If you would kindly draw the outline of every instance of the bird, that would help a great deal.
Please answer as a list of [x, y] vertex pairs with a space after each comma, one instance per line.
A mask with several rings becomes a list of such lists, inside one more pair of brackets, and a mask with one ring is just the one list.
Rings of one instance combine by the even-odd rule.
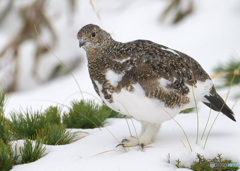
[[172, 119], [183, 110], [195, 107], [195, 103], [202, 102], [211, 109], [221, 112], [233, 121], [236, 121], [233, 112], [217, 92], [210, 77], [197, 61], [191, 57], [181, 52], [148, 40], [137, 40], [125, 43], [119, 42], [113, 39], [110, 33], [101, 28], [97, 25], [93, 24], [89, 24], [82, 27], [77, 34], [77, 38], [79, 42], [79, 47], [85, 49], [87, 58], [89, 74], [94, 88], [96, 92], [104, 103], [113, 110], [125, 115], [130, 116], [141, 123], [141, 132], [137, 139], [132, 137], [122, 140], [121, 145], [130, 147], [139, 145], [144, 146], [154, 142], [161, 126], [163, 122]]

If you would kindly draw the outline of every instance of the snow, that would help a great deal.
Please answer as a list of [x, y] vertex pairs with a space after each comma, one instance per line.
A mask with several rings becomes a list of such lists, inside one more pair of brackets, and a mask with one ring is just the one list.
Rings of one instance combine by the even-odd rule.
[[[58, 146], [47, 146], [48, 151], [49, 153], [41, 159], [33, 163], [15, 166], [12, 171], [29, 171], [33, 170], [38, 171], [49, 170], [57, 170], [59, 171], [72, 170], [70, 171], [79, 170], [138, 170], [143, 171], [147, 169], [154, 171], [161, 170], [176, 170], [175, 164], [175, 160], [179, 159], [183, 162], [181, 163], [189, 166], [192, 161], [196, 159], [196, 154], [199, 153], [207, 157], [215, 157], [218, 153], [222, 153], [224, 157], [231, 159], [234, 161], [240, 161], [239, 150], [239, 143], [240, 139], [239, 134], [240, 125], [236, 123], [235, 124], [225, 116], [220, 115], [218, 120], [214, 126], [213, 132], [211, 134], [204, 151], [203, 148], [205, 138], [197, 144], [195, 144], [196, 138], [196, 115], [191, 114], [187, 115], [179, 115], [175, 118], [184, 128], [191, 144], [193, 152], [191, 152], [186, 140], [180, 129], [173, 120], [164, 123], [162, 126], [155, 142], [147, 147], [142, 151], [137, 147], [132, 147], [126, 152], [120, 147], [116, 148], [116, 146], [119, 142], [115, 138], [116, 137], [119, 141], [130, 136], [126, 121], [125, 119], [111, 119], [107, 128], [88, 130], [83, 130], [90, 133], [88, 136], [70, 145]], [[200, 120], [200, 136], [203, 131], [209, 110], [204, 111], [201, 111]], [[138, 132], [140, 131], [140, 124], [134, 121], [134, 124]], [[166, 162], [168, 153], [170, 156], [170, 164]], [[135, 135], [133, 126], [131, 124], [131, 132]], [[216, 113], [213, 113], [211, 119], [211, 123], [214, 118]], [[185, 147], [181, 141], [181, 140], [185, 143]], [[238, 116], [236, 120], [240, 119]], [[111, 134], [111, 133], [115, 136], [114, 138]]]
[[[57, 21], [54, 25], [59, 36], [58, 48], [54, 52], [62, 59], [69, 57], [69, 54], [83, 56], [83, 64], [73, 73], [77, 80], [83, 93], [84, 99], [92, 99], [99, 98], [95, 92], [88, 74], [85, 52], [79, 48], [76, 36], [78, 30], [86, 24], [92, 23], [97, 24], [112, 34], [113, 38], [119, 41], [126, 42], [138, 39], [147, 39], [185, 53], [197, 60], [208, 73], [212, 75], [212, 68], [221, 62], [225, 62], [235, 54], [239, 59], [240, 47], [240, 37], [239, 30], [240, 26], [239, 13], [240, 2], [236, 0], [210, 0], [195, 1], [196, 6], [194, 13], [175, 26], [165, 23], [159, 22], [159, 16], [167, 4], [167, 1], [151, 0], [121, 0], [103, 0], [93, 1], [96, 11], [100, 11], [101, 20], [99, 20], [88, 0], [78, 1], [76, 11], [71, 21], [68, 20], [65, 1], [52, 0], [48, 2], [47, 12]], [[12, 171], [38, 171], [93, 170], [136, 170], [141, 171], [152, 170], [176, 170], [175, 160], [179, 159], [188, 166], [195, 160], [197, 152], [206, 157], [214, 157], [220, 152], [224, 157], [240, 163], [240, 123], [240, 106], [238, 102], [233, 109], [237, 122], [233, 122], [225, 116], [220, 114], [209, 137], [205, 150], [203, 149], [206, 135], [200, 140], [210, 110], [202, 104], [198, 105], [200, 125], [198, 142], [196, 145], [197, 127], [196, 111], [186, 115], [179, 115], [174, 118], [185, 130], [192, 148], [192, 153], [183, 132], [174, 120], [164, 122], [155, 142], [142, 151], [137, 147], [132, 147], [125, 152], [122, 147], [115, 148], [121, 140], [130, 136], [130, 132], [125, 119], [109, 119], [105, 128], [84, 130], [90, 134], [86, 137], [72, 144], [61, 146], [47, 146], [48, 155], [32, 163], [14, 166]], [[6, 114], [13, 110], [25, 109], [30, 106], [35, 110], [53, 105], [61, 104], [70, 105], [70, 101], [83, 98], [77, 85], [72, 76], [64, 76], [42, 85], [23, 91], [9, 94], [6, 109]], [[9, 35], [19, 27], [14, 27], [8, 22], [8, 27], [4, 26], [0, 32], [1, 43], [6, 43]], [[27, 42], [21, 52], [23, 63], [31, 58], [32, 53], [31, 42]], [[227, 102], [231, 108], [235, 103], [233, 96], [239, 92], [239, 86], [232, 89]], [[58, 63], [54, 56], [48, 55], [49, 60], [43, 61], [41, 65], [47, 65], [49, 61]], [[24, 75], [21, 85], [35, 84]], [[226, 98], [228, 89], [218, 91], [222, 97]], [[140, 134], [140, 123], [133, 121], [136, 130]], [[128, 120], [132, 134], [136, 136], [131, 120]], [[217, 112], [212, 111], [210, 123], [215, 119]], [[41, 75], [46, 75], [49, 70], [43, 69]], [[14, 20], [17, 14], [13, 13], [10, 17]], [[166, 160], [170, 154], [170, 165]], [[42, 40], [48, 41], [45, 35]], [[29, 72], [22, 69], [23, 74]]]

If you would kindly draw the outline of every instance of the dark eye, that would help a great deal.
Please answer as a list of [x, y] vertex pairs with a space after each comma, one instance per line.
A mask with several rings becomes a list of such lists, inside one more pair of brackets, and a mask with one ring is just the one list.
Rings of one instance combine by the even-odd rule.
[[96, 33], [94, 31], [91, 36], [93, 39], [96, 35]]

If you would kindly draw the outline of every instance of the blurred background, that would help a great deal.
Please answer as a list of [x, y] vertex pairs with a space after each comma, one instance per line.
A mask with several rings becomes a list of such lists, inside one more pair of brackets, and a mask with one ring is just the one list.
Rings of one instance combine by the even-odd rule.
[[[79, 48], [76, 36], [79, 29], [85, 25], [91, 23], [96, 24], [112, 34], [112, 37], [118, 41], [125, 42], [140, 39], [147, 39], [180, 51], [185, 53], [196, 59], [209, 74], [217, 78], [213, 80], [220, 86], [228, 86], [234, 75], [235, 77], [235, 83], [239, 88], [240, 42], [240, 0], [200, 0], [202, 1], [191, 0], [113, 0], [24, 0], [19, 1], [13, 0], [0, 0], [0, 87], [5, 88], [8, 93], [11, 93], [11, 98], [10, 107], [17, 107], [32, 103], [34, 99], [46, 101], [51, 100], [57, 102], [64, 102], [73, 94], [80, 98], [84, 98], [79, 93], [79, 88], [67, 69], [60, 62], [57, 57], [71, 70], [76, 78], [82, 92], [89, 98], [95, 98], [96, 94], [93, 89], [91, 82], [88, 75], [86, 56], [84, 50]], [[56, 58], [45, 46], [49, 47], [57, 56]], [[36, 30], [40, 36], [37, 36]]]
[[[21, 1], [7, 0], [0, 0], [0, 33], [1, 37], [0, 56], [0, 82], [4, 88], [5, 87], [8, 92], [15, 91], [19, 91], [29, 89], [65, 74], [67, 70], [63, 69], [62, 66], [50, 52], [45, 48], [40, 39], [53, 51], [58, 53], [64, 63], [72, 70], [73, 70], [80, 65], [80, 57], [79, 53], [71, 51], [75, 48], [70, 48], [75, 45], [71, 39], [75, 40], [75, 35], [70, 33], [74, 32], [71, 30], [76, 12], [77, 5], [75, 0], [66, 0], [59, 2], [55, 1], [35, 0], [25, 0]], [[36, 26], [38, 33], [39, 31], [40, 38], [39, 38], [33, 26]]]

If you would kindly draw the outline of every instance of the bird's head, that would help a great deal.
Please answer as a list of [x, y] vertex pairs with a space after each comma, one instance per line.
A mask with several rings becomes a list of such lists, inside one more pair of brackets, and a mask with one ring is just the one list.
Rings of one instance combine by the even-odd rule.
[[105, 46], [107, 46], [112, 39], [109, 33], [108, 33], [100, 28], [99, 26], [91, 24], [88, 24], [80, 29], [77, 35], [77, 37], [79, 41], [79, 47], [81, 47], [88, 52], [94, 50], [100, 50]]

